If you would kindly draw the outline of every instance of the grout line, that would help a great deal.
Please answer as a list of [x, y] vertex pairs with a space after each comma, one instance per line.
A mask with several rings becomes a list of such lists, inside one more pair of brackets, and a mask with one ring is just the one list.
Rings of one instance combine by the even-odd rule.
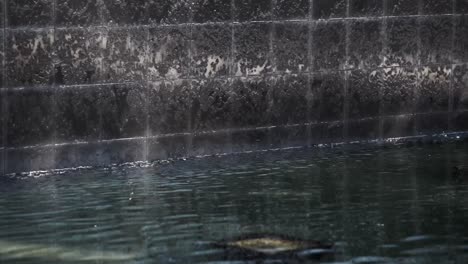
[[[189, 68], [189, 73], [191, 76], [194, 71], [192, 56], [193, 40], [193, 25], [191, 22], [189, 26], [188, 24], [189, 30], [189, 48], [188, 52]], [[194, 99], [188, 101], [190, 102], [190, 106], [189, 104], [190, 110], [187, 114], [188, 116], [187, 121], [188, 119], [187, 129], [188, 131], [193, 132], [195, 124], [194, 123], [194, 119], [195, 121], [194, 115], [197, 114], [193, 112], [193, 106], [194, 102], [192, 100]], [[185, 155], [191, 155], [191, 153], [193, 146], [193, 137], [191, 132], [190, 134], [186, 139], [186, 144]], [[194, 88], [193, 81], [189, 81], [189, 84], [190, 90], [193, 94]], [[192, 15], [189, 16], [191, 16], [190, 21], [192, 21]], [[191, 15], [194, 12], [190, 11]]]
[[[58, 108], [57, 95], [58, 93], [56, 73], [57, 75], [57, 66], [60, 67], [59, 63], [58, 52], [58, 45], [56, 41], [57, 40], [56, 27], [57, 15], [56, 11], [57, 5], [57, 0], [53, 0], [52, 5], [52, 26], [53, 24], [52, 32], [53, 40], [51, 44], [52, 56], [51, 54], [52, 62], [52, 71], [51, 69], [52, 77], [51, 75], [52, 81], [53, 96], [52, 103], [52, 108], [51, 110], [54, 115], [53, 121], [52, 122], [54, 126], [52, 136], [52, 142], [57, 142], [57, 135], [58, 121], [57, 116]], [[54, 149], [51, 154], [52, 156], [53, 164], [56, 164], [56, 150]]]
[[[264, 23], [310, 23], [314, 24], [319, 23], [324, 23], [342, 21], [369, 21], [387, 19], [417, 18], [446, 17], [451, 16], [460, 17], [464, 14], [443, 14], [425, 15], [420, 14], [416, 15], [386, 16], [349, 17], [322, 19], [313, 20], [305, 19], [262, 20], [239, 22], [234, 21], [216, 22], [192, 23], [168, 24], [155, 24], [133, 25], [102, 25], [80, 26], [71, 26], [63, 27], [65, 26], [53, 27], [29, 27], [24, 26], [16, 27], [6, 27], [6, 31], [46, 31], [54, 28], [58, 30], [89, 30], [93, 29], [100, 30], [104, 29], [111, 30], [113, 29], [118, 30], [129, 30], [141, 28], [166, 28], [192, 26], [215, 25], [238, 25]], [[348, 8], [346, 12], [349, 12]]]
[[[229, 25], [231, 36], [229, 60], [228, 72], [228, 77], [232, 77], [236, 74], [234, 74], [235, 66], [234, 53], [235, 55], [235, 40], [234, 27], [232, 23], [229, 24]], [[235, 0], [231, 0], [231, 21], [235, 20], [234, 19], [235, 14]]]
[[[421, 86], [419, 69], [420, 70], [422, 66], [422, 45], [421, 30], [423, 17], [419, 15], [416, 21], [417, 30], [416, 59], [416, 63], [415, 68], [417, 73], [416, 76], [416, 81], [414, 95], [415, 101], [412, 112], [416, 112], [419, 108], [420, 102], [420, 92]], [[420, 124], [420, 122], [417, 118], [414, 123], [413, 130], [414, 135], [417, 135], [417, 131]], [[418, 0], [418, 14], [423, 14], [423, 5], [422, 0]]]
[[[2, 131], [2, 136], [0, 144], [0, 147], [2, 147], [1, 153], [0, 168], [0, 175], [4, 175], [6, 171], [7, 161], [7, 154], [5, 149], [7, 145], [7, 132], [8, 134], [7, 125], [8, 119], [6, 118], [8, 115], [8, 95], [7, 93], [2, 96], [0, 94], [0, 99], [1, 105], [0, 110], [2, 122], [2, 127], [0, 127]], [[3, 13], [3, 17], [1, 18], [3, 22], [2, 32], [3, 36], [2, 43], [2, 51], [3, 55], [1, 63], [2, 63], [2, 76], [3, 76], [1, 85], [2, 89], [7, 87], [6, 57], [6, 44], [7, 35], [6, 31], [7, 23], [7, 14], [8, 0], [4, 0], [2, 4]]]
[[[210, 135], [230, 133], [247, 132], [276, 129], [279, 128], [291, 128], [307, 126], [318, 126], [326, 124], [339, 124], [344, 122], [341, 119], [336, 121], [322, 121], [301, 123], [285, 125], [275, 125], [258, 127], [240, 128], [232, 128], [209, 131], [204, 131], [180, 133], [172, 133], [159, 135], [149, 136], [148, 139], [152, 139], [176, 137], [193, 136]], [[139, 136], [141, 137], [109, 139], [90, 141], [85, 141], [67, 142], [51, 144], [16, 147], [8, 147], [3, 149], [10, 150], [44, 148], [56, 147], [61, 146], [78, 145], [95, 144], [126, 141], [145, 141], [146, 136]], [[419, 117], [432, 115], [445, 114], [448, 112], [444, 111], [439, 111], [441, 112], [421, 113], [413, 113], [390, 115], [382, 116], [386, 119], [394, 119], [412, 117]], [[350, 123], [357, 123], [365, 121], [377, 120], [382, 117], [376, 116], [372, 117], [369, 117], [349, 120]], [[457, 114], [468, 113], [468, 110], [456, 111]], [[446, 134], [455, 133], [457, 132], [449, 132]]]
[[[314, 69], [313, 60], [313, 23], [308, 23], [307, 56], [307, 63], [308, 67], [306, 69], [307, 73], [307, 120], [309, 123], [313, 121], [313, 116], [312, 112], [314, 100], [314, 94], [312, 88], [313, 77], [312, 73]], [[307, 125], [307, 146], [311, 146], [313, 140], [312, 129], [311, 125]], [[309, 9], [308, 18], [309, 22], [313, 21], [314, 0], [309, 0]], [[320, 105], [320, 100], [319, 103]]]
[[[349, 131], [349, 125], [348, 123], [350, 102], [349, 93], [349, 82], [350, 72], [345, 70], [344, 75], [344, 84], [343, 91], [344, 95], [343, 110], [343, 137], [344, 141], [348, 141]], [[350, 33], [351, 28], [350, 21], [346, 21], [345, 24], [345, 68], [349, 68], [350, 52]], [[350, 14], [351, 4], [350, 5], [351, 0], [347, 0], [346, 5], [346, 15], [348, 18]]]
[[[456, 17], [452, 17], [451, 48], [450, 61], [452, 65], [449, 85], [448, 112], [449, 112], [447, 117], [448, 121], [448, 130], [452, 129], [453, 126], [452, 121], [454, 117], [453, 115], [454, 109], [454, 100], [455, 78], [454, 74], [455, 66], [455, 47], [456, 27], [457, 19]], [[456, 7], [456, 0], [452, 0], [452, 13], [455, 13]]]
[[[412, 67], [397, 65], [381, 66], [369, 68], [362, 68], [330, 70], [306, 71], [299, 73], [286, 73], [281, 71], [274, 73], [267, 73], [259, 75], [235, 76], [233, 73], [232, 76], [218, 76], [207, 78], [201, 78], [196, 76], [188, 77], [182, 77], [177, 79], [167, 78], [162, 78], [149, 80], [121, 82], [101, 83], [94, 83], [62, 85], [55, 86], [59, 89], [88, 88], [122, 85], [146, 85], [146, 83], [171, 82], [178, 80], [186, 81], [207, 80], [230, 80], [234, 79], [239, 80], [256, 80], [271, 77], [299, 76], [304, 75], [329, 74], [345, 72], [357, 70], [373, 71], [387, 69], [396, 69], [400, 68], [405, 69], [410, 69], [426, 67], [434, 67], [438, 66], [441, 67], [466, 65], [468, 62], [464, 63], [444, 64], [443, 63], [437, 64], [430, 63]], [[43, 85], [11, 87], [8, 87], [9, 91], [37, 90], [50, 88], [52, 85], [41, 84]], [[7, 89], [0, 89], [0, 93]]]
[[[143, 152], [143, 156], [145, 161], [148, 161], [149, 153], [149, 139], [148, 139], [151, 133], [150, 126], [150, 112], [149, 108], [151, 91], [151, 87], [148, 82], [149, 78], [149, 74], [146, 70], [144, 77], [146, 86], [142, 88], [145, 94], [144, 102], [144, 106], [145, 110], [144, 109], [145, 117], [145, 140]], [[146, 43], [145, 44], [145, 64], [149, 66], [151, 62], [149, 61], [150, 57], [150, 34], [149, 29], [146, 29], [145, 32]]]
[[[382, 41], [382, 48], [380, 56], [381, 57], [381, 61], [384, 61], [388, 50], [388, 22], [387, 18], [384, 18], [381, 24], [380, 37]], [[384, 86], [380, 85], [379, 86], [378, 96], [379, 98], [379, 107], [378, 111], [380, 116], [382, 117], [384, 113], [385, 102], [384, 101]], [[379, 139], [383, 139], [384, 135], [384, 122], [385, 122], [384, 118], [380, 118], [378, 131], [379, 135], [378, 137]], [[384, 15], [387, 15], [388, 11], [388, 1], [384, 0], [383, 5], [384, 3], [383, 9]], [[382, 63], [385, 64], [385, 62]]]

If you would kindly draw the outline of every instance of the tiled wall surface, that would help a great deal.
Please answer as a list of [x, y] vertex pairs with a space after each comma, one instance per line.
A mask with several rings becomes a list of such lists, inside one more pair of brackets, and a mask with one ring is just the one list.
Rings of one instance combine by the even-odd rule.
[[468, 0], [137, 0], [0, 0], [0, 103], [0, 173], [4, 173], [191, 156], [348, 141], [396, 137], [468, 130]]

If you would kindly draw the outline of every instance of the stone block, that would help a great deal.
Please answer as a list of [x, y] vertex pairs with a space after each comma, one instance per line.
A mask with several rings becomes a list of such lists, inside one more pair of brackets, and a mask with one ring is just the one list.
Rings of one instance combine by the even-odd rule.
[[192, 131], [211, 131], [229, 128], [231, 126], [232, 112], [232, 105], [234, 94], [230, 89], [231, 82], [227, 79], [211, 79], [207, 80], [192, 80], [191, 111], [191, 117]]
[[370, 117], [377, 117], [380, 115], [381, 99], [381, 93], [380, 86], [381, 80], [377, 70], [355, 70], [349, 72], [348, 83], [348, 91], [347, 93], [349, 105], [349, 109], [348, 118], [352, 120], [355, 119], [360, 119]]
[[342, 18], [346, 17], [347, 4], [347, 0], [314, 0], [313, 3], [313, 19], [321, 19], [338, 18]]
[[29, 0], [15, 0], [13, 1], [7, 1], [7, 11], [8, 17], [7, 19], [8, 23], [8, 27], [53, 27], [53, 0], [37, 0], [33, 1]]
[[8, 76], [8, 83], [9, 87], [46, 85], [53, 83], [53, 79], [54, 71], [53, 66], [54, 34], [53, 30], [16, 30], [8, 32], [7, 36], [5, 49], [8, 50], [6, 58], [6, 68]]
[[392, 16], [418, 15], [419, 10], [419, 1], [411, 0], [387, 0], [387, 15]]
[[60, 88], [57, 90], [56, 97], [56, 137], [57, 142], [90, 141], [97, 140], [100, 138], [101, 128], [101, 111], [100, 106], [101, 95], [99, 87], [89, 86], [85, 87]]
[[455, 32], [454, 47], [453, 62], [456, 63], [464, 63], [468, 62], [468, 34], [465, 33], [468, 32], [468, 16], [461, 16], [455, 18]]
[[148, 65], [147, 72], [149, 80], [155, 80], [163, 78], [174, 79], [188, 77], [190, 74], [190, 60], [189, 53], [191, 37], [190, 36], [190, 28], [187, 26], [180, 26], [176, 27], [170, 26], [165, 27], [153, 27], [149, 29], [149, 40]]
[[14, 147], [38, 145], [42, 145], [54, 142], [55, 126], [55, 119], [54, 115], [55, 109], [55, 92], [53, 88], [45, 88], [30, 88], [18, 90], [10, 90], [7, 94], [7, 100], [8, 104], [6, 116], [7, 134], [7, 141], [6, 143], [8, 147]]
[[148, 33], [146, 28], [142, 28], [127, 29], [111, 29], [108, 33], [106, 47], [103, 51], [105, 59], [105, 70], [104, 75], [106, 82], [110, 82], [112, 83], [119, 82], [140, 81], [145, 80], [148, 63]]
[[347, 132], [347, 136], [346, 140], [349, 142], [358, 141], [364, 141], [378, 139], [381, 137], [380, 126], [380, 118], [374, 118], [372, 119], [350, 120], [348, 124]]
[[5, 174], [19, 173], [23, 172], [38, 171], [50, 170], [51, 169], [56, 168], [56, 154], [55, 149], [51, 145], [46, 147], [23, 148], [7, 149], [5, 152], [6, 157], [5, 170]]
[[142, 137], [146, 136], [147, 126], [147, 96], [148, 92], [146, 87], [138, 84], [118, 84], [113, 85], [106, 85], [101, 87], [100, 92], [99, 99], [97, 103], [101, 113], [102, 124], [101, 139], [114, 139], [125, 138]]
[[145, 0], [122, 0], [118, 1], [110, 0], [102, 0], [102, 5], [99, 7], [102, 14], [102, 18], [103, 22], [107, 25], [111, 24], [124, 25], [139, 25], [148, 23], [148, 5], [149, 1]]
[[383, 40], [381, 37], [382, 22], [379, 20], [356, 20], [351, 22], [350, 28], [349, 61], [349, 67], [360, 69], [372, 69], [381, 65], [383, 61], [382, 55], [383, 45]]
[[429, 17], [421, 19], [421, 65], [444, 64], [450, 64], [452, 59], [452, 51], [453, 35], [452, 31], [453, 25], [453, 17]]
[[270, 41], [272, 30], [272, 23], [251, 23], [249, 24], [245, 24], [235, 25], [234, 30], [234, 67], [233, 71], [236, 76], [246, 76], [259, 75], [272, 72], [274, 68], [272, 60], [272, 55], [270, 51]]
[[212, 0], [208, 1], [204, 0], [195, 0], [193, 7], [193, 22], [197, 23], [216, 22], [228, 22], [232, 20], [232, 7], [231, 0]]
[[453, 1], [449, 1], [431, 0], [422, 0], [422, 14], [424, 15], [445, 14], [451, 14], [452, 12], [453, 5]]
[[186, 0], [148, 0], [146, 8], [147, 8], [149, 22], [153, 24], [179, 24], [188, 23], [192, 21], [192, 1]]
[[269, 94], [271, 89], [271, 79], [263, 78], [250, 78], [248, 79], [233, 79], [230, 85], [232, 118], [231, 118], [232, 126], [236, 128], [254, 127], [267, 126], [272, 124], [271, 119], [271, 110], [272, 102]]
[[270, 21], [272, 18], [272, 0], [234, 0], [234, 17], [235, 21], [243, 22], [248, 21]]
[[448, 112], [450, 83], [451, 81], [451, 66], [427, 66], [419, 68], [418, 73], [418, 89], [416, 94], [417, 102], [417, 113], [438, 112]]
[[225, 76], [229, 76], [231, 68], [232, 36], [232, 30], [230, 26], [222, 25], [211, 25], [207, 24], [205, 25], [194, 25], [192, 29], [193, 39], [191, 57], [192, 55], [192, 68], [193, 70], [192, 75], [199, 78], [205, 78]]
[[309, 14], [309, 0], [293, 0], [295, 1], [287, 0], [276, 0], [276, 5], [275, 3], [273, 15], [276, 20], [308, 20]]
[[315, 95], [314, 101], [318, 101], [318, 110], [315, 110], [317, 116], [319, 121], [334, 121], [343, 120], [344, 109], [345, 83], [345, 79], [344, 72], [332, 72], [330, 73], [317, 73], [312, 76], [311, 90]]
[[384, 1], [380, 0], [350, 0], [349, 6], [350, 12], [350, 16], [353, 17], [360, 17], [379, 16], [383, 15], [383, 5]]
[[271, 111], [270, 109], [271, 115], [270, 119], [272, 124], [277, 125], [300, 124], [307, 123], [311, 116], [309, 104], [309, 91], [310, 87], [309, 76], [305, 74], [306, 75], [296, 75], [277, 77], [272, 77], [269, 82], [271, 87], [270, 95]]
[[345, 67], [346, 55], [346, 30], [345, 21], [320, 21], [315, 24], [312, 34], [312, 43], [313, 69], [314, 71], [335, 70], [343, 69]]
[[83, 84], [100, 83], [105, 81], [105, 72], [104, 47], [106, 46], [107, 34], [99, 29], [57, 29], [55, 34], [56, 40], [57, 53], [59, 58], [59, 63], [55, 67], [55, 82], [59, 85], [74, 85]]
[[151, 161], [164, 160], [176, 158], [182, 158], [188, 156], [188, 147], [190, 140], [190, 136], [186, 135], [173, 135], [169, 136], [165, 136], [153, 138], [148, 139], [148, 160]]
[[418, 47], [418, 23], [416, 18], [401, 18], [389, 18], [387, 25], [387, 45], [384, 54], [385, 64], [389, 66], [406, 67], [415, 67], [418, 63], [419, 59], [418, 54], [419, 54]]
[[415, 123], [415, 117], [411, 115], [400, 115], [394, 116], [384, 117], [383, 122], [383, 131], [382, 138], [395, 138], [412, 136], [416, 136]]
[[468, 110], [468, 64], [462, 64], [454, 66], [453, 71], [453, 111], [459, 111]]
[[393, 67], [395, 68], [383, 68], [379, 70], [380, 79], [379, 86], [381, 90], [382, 106], [382, 113], [384, 116], [393, 115], [397, 115], [414, 113], [416, 110], [415, 103], [416, 105], [417, 79], [417, 72], [415, 69], [411, 68]]
[[278, 72], [295, 73], [307, 72], [310, 67], [310, 63], [308, 55], [309, 31], [309, 27], [307, 23], [302, 23], [287, 22], [275, 24], [275, 30], [273, 46], [274, 50], [276, 69]]
[[192, 128], [192, 104], [194, 96], [190, 81], [162, 81], [154, 82], [149, 84], [149, 92], [148, 97], [149, 103], [148, 107], [149, 123], [149, 129], [152, 135], [159, 135], [177, 133], [183, 133], [190, 132]]
[[456, 0], [455, 13], [458, 14], [468, 14], [468, 0]]
[[70, 26], [87, 26], [98, 25], [102, 24], [101, 18], [99, 14], [100, 9], [99, 0], [63, 0], [57, 1], [56, 14], [56, 25], [65, 27]]

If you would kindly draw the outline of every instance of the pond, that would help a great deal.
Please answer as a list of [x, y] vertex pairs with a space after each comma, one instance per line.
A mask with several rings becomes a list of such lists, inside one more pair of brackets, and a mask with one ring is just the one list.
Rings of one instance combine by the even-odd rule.
[[[0, 262], [4, 264], [16, 263], [282, 263], [468, 263], [468, 177], [453, 179], [453, 166], [468, 164], [468, 143], [459, 142], [451, 144], [417, 146], [316, 148], [310, 149], [244, 154], [172, 162], [167, 164], [143, 168], [120, 167], [78, 171], [35, 178], [3, 180], [0, 184]], [[272, 234], [306, 240], [316, 240], [334, 245], [332, 256], [319, 260], [265, 258], [255, 260], [228, 256], [225, 249], [213, 246], [215, 242], [250, 234]]]

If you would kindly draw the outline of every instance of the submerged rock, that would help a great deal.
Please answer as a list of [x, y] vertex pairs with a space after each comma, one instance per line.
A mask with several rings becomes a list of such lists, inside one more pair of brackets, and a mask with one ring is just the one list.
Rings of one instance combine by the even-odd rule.
[[226, 260], [273, 260], [288, 261], [285, 263], [295, 263], [292, 261], [297, 260], [309, 259], [320, 260], [327, 256], [329, 257], [333, 255], [333, 244], [329, 244], [311, 240], [304, 240], [282, 235], [262, 234], [255, 234], [238, 237], [233, 239], [225, 240], [215, 243], [216, 247], [224, 249], [225, 254], [224, 255]]

